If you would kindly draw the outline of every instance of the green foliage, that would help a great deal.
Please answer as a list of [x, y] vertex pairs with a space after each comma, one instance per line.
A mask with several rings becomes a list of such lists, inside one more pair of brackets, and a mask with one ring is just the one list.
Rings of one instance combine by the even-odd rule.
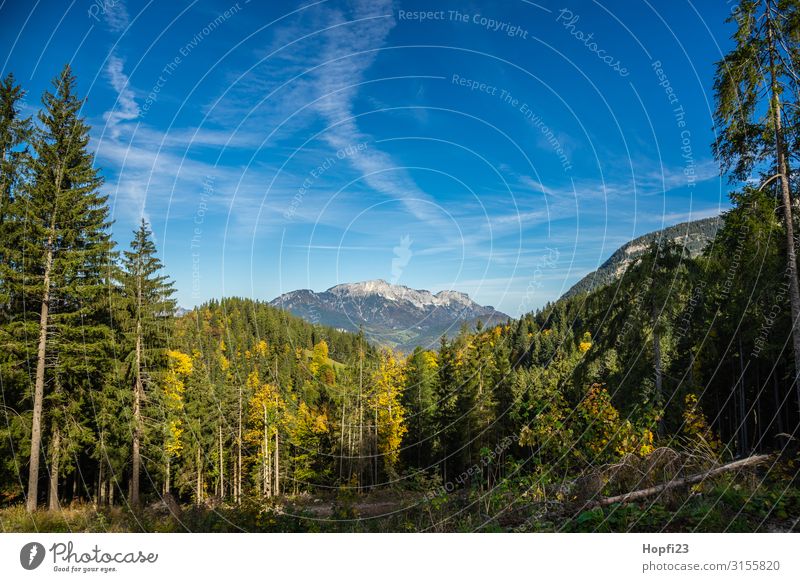
[[[172, 286], [161, 265], [149, 225], [143, 221], [120, 261], [108, 232], [108, 207], [91, 153], [72, 73], [67, 67], [44, 97], [37, 130], [19, 116], [20, 89], [9, 76], [0, 86], [1, 207], [0, 220], [0, 369], [4, 393], [0, 475], [0, 505], [21, 501], [20, 478], [28, 469], [20, 461], [32, 450], [31, 405], [41, 304], [53, 306], [47, 319], [44, 418], [47, 459], [60, 459], [61, 499], [78, 504], [91, 498], [100, 508], [94, 517], [78, 509], [61, 517], [20, 514], [14, 507], [0, 513], [3, 529], [104, 530], [191, 531], [349, 531], [374, 530], [495, 531], [524, 526], [525, 531], [751, 530], [798, 515], [797, 495], [776, 493], [797, 477], [794, 465], [759, 487], [744, 479], [721, 478], [685, 493], [678, 507], [665, 498], [647, 506], [623, 505], [568, 514], [580, 487], [600, 467], [655, 463], [653, 448], [711, 458], [779, 447], [799, 418], [784, 396], [794, 367], [782, 344], [791, 330], [782, 266], [784, 252], [779, 206], [772, 193], [748, 187], [732, 195], [734, 208], [723, 216], [715, 241], [697, 257], [697, 237], [654, 235], [630, 258], [622, 276], [565, 297], [506, 325], [467, 327], [442, 340], [438, 352], [418, 348], [408, 356], [370, 346], [364, 337], [305, 322], [263, 302], [235, 297], [209, 301], [176, 319]], [[127, 494], [134, 443], [142, 444], [143, 504], [133, 515], [111, 506]], [[730, 113], [731, 78], [718, 82], [727, 140], [743, 139], [742, 128]], [[718, 153], [741, 170], [767, 158], [758, 148], [751, 159], [720, 142]], [[601, 480], [587, 486], [595, 496], [624, 485]], [[195, 505], [178, 519], [170, 515], [172, 495], [180, 506]], [[765, 148], [771, 131], [766, 120], [755, 145]], [[402, 511], [394, 504], [410, 499]]]

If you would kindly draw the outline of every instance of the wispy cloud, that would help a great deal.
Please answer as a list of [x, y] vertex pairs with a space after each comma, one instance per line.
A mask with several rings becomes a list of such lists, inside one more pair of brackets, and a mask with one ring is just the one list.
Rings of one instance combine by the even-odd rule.
[[[578, 178], [572, 184], [562, 185], [547, 185], [538, 180], [526, 175], [518, 176], [519, 185], [529, 191], [555, 198], [593, 198], [608, 199], [621, 197], [662, 195], [679, 188], [686, 188], [689, 182], [683, 167], [666, 166], [652, 160], [638, 160], [629, 174], [623, 176], [617, 175], [601, 176], [597, 178]], [[719, 177], [719, 168], [717, 163], [712, 160], [707, 160], [696, 164], [694, 182], [699, 183]], [[612, 164], [609, 166], [623, 168], [631, 166], [624, 164], [616, 166]]]
[[103, 115], [106, 124], [106, 128], [113, 139], [117, 139], [121, 131], [119, 126], [121, 122], [136, 120], [140, 113], [133, 91], [129, 85], [129, 77], [123, 72], [124, 61], [113, 54], [108, 60], [106, 68], [106, 73], [111, 85], [118, 95], [117, 100], [113, 107]]
[[105, 21], [109, 29], [113, 32], [118, 33], [127, 29], [129, 25], [130, 20], [124, 0], [109, 1], [106, 2], [104, 10]]
[[[377, 49], [385, 44], [386, 38], [395, 24], [391, 0], [355, 0], [352, 4], [352, 23], [348, 23], [346, 17], [338, 12], [332, 12], [331, 19], [332, 24], [345, 24], [327, 31], [321, 61], [325, 63], [316, 74], [316, 86], [322, 98], [316, 103], [315, 108], [330, 126], [323, 137], [335, 150], [360, 142], [371, 141], [371, 137], [360, 130], [354, 118], [354, 104], [357, 94], [356, 87], [378, 55]], [[433, 198], [423, 191], [388, 153], [372, 147], [360, 155], [351, 157], [350, 163], [363, 177], [364, 182], [379, 193], [402, 202], [415, 218], [434, 226], [440, 224], [440, 216], [434, 210]]]
[[[320, 157], [364, 142], [370, 146], [342, 162], [353, 170], [354, 182], [389, 200], [396, 200], [417, 220], [427, 225], [433, 233], [442, 231], [442, 218], [433, 197], [418, 185], [400, 161], [376, 144], [374, 137], [360, 127], [357, 105], [363, 85], [370, 82], [368, 75], [395, 24], [391, 0], [352, 0], [339, 5], [323, 4], [294, 15], [290, 21], [282, 21], [267, 47], [257, 51], [258, 63], [245, 71], [231, 75], [231, 83], [222, 96], [207, 107], [209, 117], [217, 122], [229, 124], [233, 118], [263, 128], [271, 148], [285, 140], [299, 147], [297, 136], [307, 136], [312, 125], [320, 134], [314, 143], [326, 143], [330, 150]], [[281, 195], [270, 186], [268, 194], [272, 199]]]

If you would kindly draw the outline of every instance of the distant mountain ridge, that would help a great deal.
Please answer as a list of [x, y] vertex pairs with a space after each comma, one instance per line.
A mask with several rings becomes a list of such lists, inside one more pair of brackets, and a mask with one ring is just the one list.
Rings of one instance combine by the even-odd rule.
[[479, 320], [488, 326], [508, 320], [509, 316], [496, 310], [491, 306], [480, 306], [465, 293], [449, 290], [434, 293], [389, 283], [381, 279], [361, 282], [337, 285], [319, 293], [306, 289], [286, 293], [271, 301], [271, 305], [285, 310], [306, 320], [344, 330], [356, 332], [362, 327], [367, 338], [373, 342], [407, 351], [419, 345], [423, 347], [436, 347], [441, 334], [454, 335], [464, 323], [473, 327]]
[[647, 249], [653, 241], [661, 238], [672, 241], [685, 248], [691, 258], [698, 256], [703, 250], [715, 237], [723, 222], [723, 216], [716, 216], [708, 218], [680, 223], [670, 227], [643, 235], [623, 245], [616, 251], [596, 270], [585, 276], [568, 290], [562, 297], [567, 298], [581, 293], [588, 292], [611, 283], [620, 277], [630, 265], [634, 263]]

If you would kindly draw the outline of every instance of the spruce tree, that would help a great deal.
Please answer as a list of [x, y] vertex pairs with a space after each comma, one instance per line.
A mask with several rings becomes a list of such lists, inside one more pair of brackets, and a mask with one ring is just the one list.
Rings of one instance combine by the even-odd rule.
[[25, 93], [10, 73], [0, 84], [0, 389], [3, 395], [3, 422], [0, 431], [0, 456], [3, 460], [0, 470], [0, 483], [18, 483], [20, 449], [26, 445], [29, 420], [18, 405], [23, 399], [25, 388], [24, 373], [25, 353], [24, 344], [13, 333], [13, 322], [17, 314], [21, 312], [20, 294], [12, 292], [13, 270], [17, 268], [22, 257], [17, 251], [19, 238], [23, 226], [19, 218], [20, 205], [14, 203], [25, 184], [30, 164], [27, 148], [31, 127], [30, 118], [23, 118], [20, 113], [21, 105]]
[[31, 127], [31, 120], [20, 115], [21, 103], [25, 96], [25, 91], [15, 81], [13, 74], [9, 74], [0, 83], [0, 226], [4, 223], [9, 216], [11, 205], [14, 199], [14, 190], [20, 185], [28, 161], [27, 142], [30, 137]]
[[714, 146], [714, 153], [734, 180], [744, 181], [767, 168], [761, 187], [772, 184], [781, 203], [786, 244], [785, 258], [788, 277], [792, 327], [791, 331], [795, 369], [794, 383], [800, 403], [800, 285], [798, 279], [790, 185], [792, 152], [797, 152], [800, 118], [795, 67], [797, 62], [796, 40], [800, 34], [800, 3], [796, 0], [741, 0], [730, 18], [738, 25], [734, 35], [735, 47], [718, 63], [715, 82], [716, 102], [715, 120], [719, 134]]
[[407, 386], [403, 393], [403, 405], [407, 411], [408, 434], [406, 436], [402, 453], [406, 465], [428, 470], [432, 460], [432, 452], [435, 429], [436, 390], [438, 377], [437, 373], [438, 365], [435, 353], [417, 346], [406, 362], [406, 370]]
[[165, 366], [166, 350], [170, 332], [170, 326], [176, 306], [173, 285], [167, 276], [162, 273], [162, 265], [156, 254], [156, 246], [152, 239], [152, 230], [143, 219], [130, 245], [130, 250], [124, 251], [121, 293], [122, 297], [123, 311], [120, 321], [125, 331], [127, 381], [131, 387], [133, 396], [132, 413], [132, 470], [129, 503], [136, 508], [140, 502], [140, 484], [141, 450], [143, 434], [142, 407], [146, 387]]
[[38, 306], [38, 323], [29, 319], [23, 323], [37, 338], [27, 508], [30, 512], [37, 507], [39, 468], [46, 381], [52, 380], [54, 367], [69, 372], [70, 378], [59, 380], [69, 399], [71, 391], [66, 382], [77, 382], [80, 376], [84, 387], [91, 386], [93, 377], [101, 373], [111, 339], [107, 319], [102, 316], [103, 292], [109, 283], [109, 263], [113, 248], [109, 233], [107, 198], [99, 192], [102, 180], [88, 150], [90, 129], [81, 116], [82, 100], [76, 95], [76, 80], [68, 64], [53, 81], [54, 92], [46, 91], [42, 99], [43, 106], [33, 140], [32, 185], [23, 191], [21, 203], [25, 206], [25, 232], [19, 241], [19, 252], [26, 260], [12, 278], [14, 290], [24, 295], [27, 304]]
[[4, 284], [10, 277], [14, 256], [13, 250], [20, 232], [20, 221], [14, 218], [15, 210], [20, 210], [13, 204], [18, 192], [23, 186], [31, 161], [26, 147], [31, 135], [31, 118], [23, 118], [20, 113], [21, 102], [24, 98], [26, 92], [15, 82], [14, 75], [10, 74], [0, 82], [0, 323], [4, 322], [10, 315], [12, 299], [9, 286]]

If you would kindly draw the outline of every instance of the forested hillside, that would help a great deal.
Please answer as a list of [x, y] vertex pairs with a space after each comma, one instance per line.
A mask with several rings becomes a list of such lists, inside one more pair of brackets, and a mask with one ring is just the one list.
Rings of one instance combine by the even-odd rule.
[[655, 242], [662, 243], [671, 242], [681, 247], [688, 258], [694, 258], [701, 254], [714, 239], [722, 221], [717, 215], [713, 217], [682, 223], [635, 238], [618, 249], [596, 270], [586, 275], [568, 290], [563, 297], [568, 297], [588, 292], [609, 284], [618, 279], [630, 265], [636, 262], [648, 249]]
[[[3, 398], [0, 431], [0, 528], [13, 529], [188, 531], [630, 531], [798, 529], [798, 462], [800, 318], [789, 172], [783, 141], [772, 147], [776, 124], [755, 107], [744, 130], [731, 96], [746, 89], [723, 62], [718, 73], [718, 158], [742, 180], [752, 173], [760, 176], [731, 194], [733, 209], [723, 215], [714, 243], [696, 256], [674, 240], [655, 237], [614, 283], [580, 292], [506, 323], [463, 328], [455, 337], [443, 337], [436, 350], [418, 348], [407, 356], [373, 346], [363, 336], [308, 323], [260, 301], [233, 297], [211, 301], [177, 317], [173, 285], [160, 259], [149, 224], [143, 219], [127, 249], [118, 250], [110, 234], [109, 207], [92, 153], [73, 72], [66, 66], [43, 96], [37, 121], [21, 117], [22, 90], [10, 74], [0, 85], [0, 386]], [[741, 136], [760, 122], [759, 143]]]

